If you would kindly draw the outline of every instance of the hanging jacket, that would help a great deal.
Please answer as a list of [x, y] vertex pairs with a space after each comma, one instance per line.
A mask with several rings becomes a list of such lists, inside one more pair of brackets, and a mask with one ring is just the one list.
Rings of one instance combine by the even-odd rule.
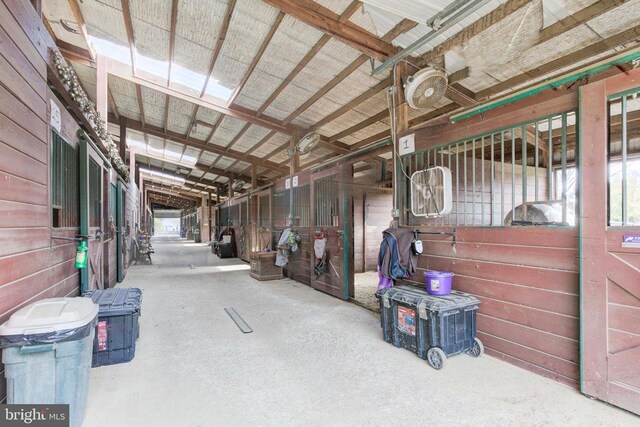
[[416, 272], [417, 262], [417, 255], [414, 254], [412, 248], [412, 242], [414, 238], [413, 230], [400, 228], [389, 228], [383, 232], [383, 240], [380, 247], [378, 263], [382, 276], [395, 280], [405, 279]]

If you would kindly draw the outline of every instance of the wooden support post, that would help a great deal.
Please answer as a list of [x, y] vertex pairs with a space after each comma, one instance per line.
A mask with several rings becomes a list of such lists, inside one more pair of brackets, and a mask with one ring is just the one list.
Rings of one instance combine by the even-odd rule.
[[136, 174], [135, 151], [135, 147], [131, 147], [129, 150], [130, 155], [129, 162], [129, 172], [131, 182], [136, 180]]
[[229, 182], [229, 198], [233, 198], [235, 194], [234, 193], [233, 185], [234, 179], [234, 175], [232, 174], [228, 176]]
[[127, 121], [126, 117], [120, 116], [120, 132], [119, 155], [123, 162], [126, 162], [126, 149], [127, 127]]
[[107, 123], [108, 118], [108, 83], [107, 62], [107, 58], [102, 55], [97, 55], [96, 64], [96, 109], [100, 117]]
[[295, 131], [290, 138], [290, 152], [292, 153], [290, 165], [290, 175], [294, 175], [299, 171], [300, 167], [300, 153], [297, 151], [296, 146], [299, 141], [301, 137], [301, 133]]
[[252, 189], [256, 189], [258, 186], [257, 167], [255, 163], [250, 167], [252, 168], [251, 173], [252, 171], [251, 176], [252, 180], [251, 183]]
[[208, 200], [207, 195], [201, 195], [201, 211], [200, 234], [202, 243], [209, 243], [210, 230], [208, 218], [209, 216]]
[[212, 222], [212, 195], [210, 191], [209, 190], [208, 197], [208, 213], [209, 233], [208, 238], [209, 243], [212, 239], [212, 237], [214, 226]]

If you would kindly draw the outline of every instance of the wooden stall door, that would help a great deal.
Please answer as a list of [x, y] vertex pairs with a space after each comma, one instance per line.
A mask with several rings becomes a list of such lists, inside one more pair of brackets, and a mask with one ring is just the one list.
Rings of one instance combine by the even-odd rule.
[[103, 240], [103, 180], [104, 170], [107, 166], [103, 158], [89, 141], [82, 138], [80, 144], [80, 176], [81, 232], [88, 240], [88, 263], [86, 271], [82, 273], [82, 291], [104, 288]]
[[[581, 180], [582, 208], [582, 304], [581, 311], [582, 373], [581, 386], [584, 393], [636, 413], [640, 415], [640, 242], [640, 217], [629, 217], [619, 221], [616, 214], [625, 203], [620, 203], [620, 192], [612, 173], [613, 168], [622, 168], [621, 163], [627, 163], [630, 169], [637, 160], [633, 156], [629, 141], [637, 138], [638, 125], [632, 122], [631, 117], [637, 117], [640, 110], [636, 100], [631, 100], [624, 107], [619, 96], [620, 104], [610, 110], [609, 102], [614, 103], [615, 95], [640, 86], [640, 69], [625, 74], [584, 86], [581, 93], [582, 174]], [[634, 166], [627, 182], [627, 195], [638, 194], [638, 180], [630, 177], [640, 174]], [[629, 215], [634, 200], [629, 196]], [[632, 111], [632, 103], [637, 111]]]
[[[311, 222], [312, 226], [311, 245], [311, 286], [316, 289], [342, 299], [346, 300], [354, 296], [353, 239], [353, 198], [351, 194], [352, 165], [338, 167], [312, 175], [311, 180], [311, 193], [312, 209]], [[326, 272], [317, 278], [313, 270], [316, 262], [316, 256], [313, 248], [315, 233], [323, 233], [327, 239], [326, 250]]]

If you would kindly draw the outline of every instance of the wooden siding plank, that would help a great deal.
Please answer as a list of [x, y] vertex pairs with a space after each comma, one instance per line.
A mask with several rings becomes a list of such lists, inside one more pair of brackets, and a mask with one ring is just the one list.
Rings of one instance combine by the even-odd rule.
[[[0, 28], [3, 28], [24, 55], [38, 72], [44, 82], [46, 79], [46, 66], [43, 58], [47, 58], [47, 46], [42, 37], [36, 34], [40, 31], [47, 32], [42, 22], [33, 20], [38, 18], [37, 14], [25, 9], [25, 5], [18, 1], [12, 1], [10, 2], [0, 2]], [[25, 16], [27, 12], [31, 12], [31, 20]]]
[[3, 82], [3, 86], [8, 89], [22, 102], [36, 113], [40, 117], [47, 117], [47, 107], [46, 103], [41, 97], [20, 75], [5, 58], [0, 55], [0, 74], [2, 78], [0, 82]]
[[454, 259], [429, 255], [422, 255], [419, 260], [419, 268], [424, 269], [455, 272], [459, 276], [474, 277], [532, 287], [551, 290], [573, 294], [578, 294], [578, 273], [569, 271], [546, 269], [521, 265], [513, 265], [473, 260]]
[[22, 228], [33, 227], [47, 227], [49, 224], [49, 208], [44, 206], [37, 206], [29, 204], [10, 202], [0, 200], [0, 217], [2, 220], [0, 223], [0, 228], [14, 228], [18, 227]]
[[1, 141], [18, 151], [44, 164], [48, 162], [48, 153], [46, 141], [37, 138], [26, 131], [4, 115], [0, 114], [0, 127]]
[[[0, 286], [30, 275], [34, 274], [53, 265], [58, 264], [67, 260], [74, 259], [76, 250], [74, 242], [69, 242], [55, 247], [53, 251], [48, 247], [33, 251], [0, 258]], [[55, 235], [62, 235], [66, 233], [59, 232]], [[75, 232], [65, 234], [74, 236]]]
[[[45, 80], [41, 71], [46, 70], [46, 63], [40, 56], [29, 58], [26, 57], [24, 52], [17, 46], [4, 29], [0, 26], [0, 54], [8, 63], [12, 65], [15, 70], [32, 89], [39, 95], [42, 100], [46, 100], [46, 92], [47, 88]], [[31, 60], [37, 63], [36, 67], [29, 61]]]
[[73, 258], [34, 274], [0, 287], [0, 313], [4, 313], [50, 288], [51, 284], [60, 282], [73, 275], [76, 271]]
[[47, 184], [48, 180], [48, 170], [47, 165], [40, 162], [18, 151], [6, 144], [2, 140], [5, 136], [0, 134], [0, 171], [5, 172], [20, 177], [34, 181], [41, 184]]
[[4, 86], [0, 85], [0, 113], [6, 116], [25, 130], [42, 141], [46, 143], [49, 130], [48, 124], [43, 117], [38, 116], [30, 109], [15, 98]]
[[0, 257], [43, 248], [48, 248], [50, 243], [50, 231], [48, 228], [26, 229], [11, 228], [13, 229], [0, 229], [0, 242], [5, 242], [5, 244], [0, 245]]
[[49, 199], [46, 185], [41, 184], [18, 177], [4, 173], [0, 170], [0, 200], [10, 201], [31, 204], [35, 206], [49, 206]]

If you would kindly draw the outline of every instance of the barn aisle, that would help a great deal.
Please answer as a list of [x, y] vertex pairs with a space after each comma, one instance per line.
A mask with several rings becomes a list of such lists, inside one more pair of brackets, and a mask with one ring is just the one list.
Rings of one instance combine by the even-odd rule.
[[[590, 400], [568, 387], [488, 356], [477, 359], [461, 356], [450, 359], [445, 371], [435, 371], [412, 353], [395, 348], [382, 340], [378, 317], [366, 309], [336, 299], [290, 280], [259, 282], [250, 278], [247, 264], [235, 259], [217, 259], [205, 245], [182, 240], [163, 239], [154, 241], [155, 254], [154, 265], [134, 266], [128, 271], [126, 286], [143, 288], [141, 330], [135, 359], [129, 363], [92, 369], [89, 404], [84, 426], [311, 425], [481, 425], [586, 425], [630, 425], [638, 421], [635, 416], [600, 402]], [[253, 333], [243, 334], [223, 310], [233, 306], [253, 329]]]

